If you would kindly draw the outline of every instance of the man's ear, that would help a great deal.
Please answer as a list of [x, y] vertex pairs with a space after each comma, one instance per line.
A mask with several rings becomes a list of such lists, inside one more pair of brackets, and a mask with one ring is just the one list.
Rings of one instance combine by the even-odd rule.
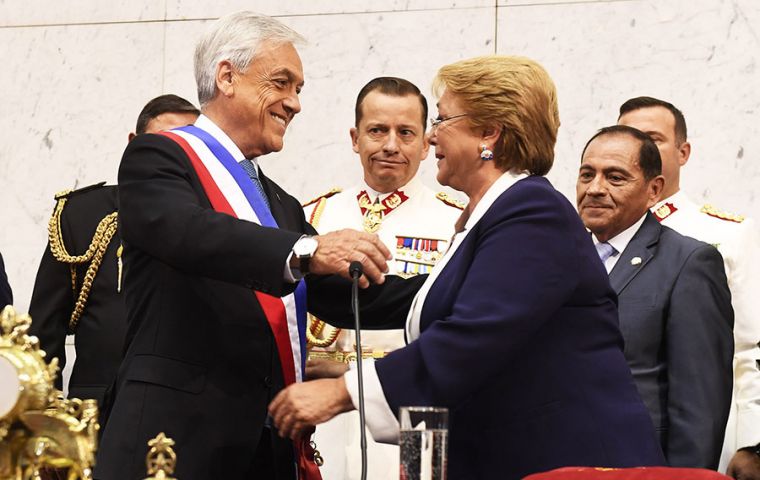
[[217, 66], [215, 73], [215, 82], [218, 90], [223, 96], [229, 97], [234, 94], [234, 86], [233, 79], [237, 72], [229, 60], [222, 60]]
[[352, 127], [349, 131], [352, 143], [352, 148], [354, 152], [358, 154], [359, 153], [358, 140], [358, 132], [356, 128]]
[[679, 156], [678, 160], [679, 166], [683, 166], [687, 163], [690, 156], [691, 147], [689, 141], [684, 141], [678, 148]]
[[659, 175], [653, 179], [649, 181], [648, 186], [648, 195], [647, 208], [651, 208], [659, 201], [662, 194], [664, 188], [665, 180], [662, 175]]
[[428, 157], [430, 146], [429, 140], [429, 136], [427, 134], [423, 134], [423, 148], [421, 154], [421, 161], [426, 159]]

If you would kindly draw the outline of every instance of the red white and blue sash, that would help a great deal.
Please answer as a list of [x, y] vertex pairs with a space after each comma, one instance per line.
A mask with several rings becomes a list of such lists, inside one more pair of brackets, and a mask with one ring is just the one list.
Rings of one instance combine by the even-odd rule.
[[[186, 153], [214, 210], [267, 227], [278, 228], [277, 224], [258, 189], [254, 186], [247, 174], [225, 147], [206, 131], [192, 125], [160, 133], [175, 141]], [[283, 297], [276, 297], [254, 290], [275, 338], [285, 385], [303, 381], [306, 356], [306, 282], [300, 281], [294, 293]], [[319, 470], [313, 459], [315, 453], [309, 441], [310, 434], [294, 443], [298, 475], [301, 480], [322, 480]]]
[[[173, 140], [184, 150], [197, 174], [214, 210], [267, 227], [279, 228], [259, 191], [253, 184], [247, 174], [225, 147], [206, 131], [192, 125], [160, 133]], [[299, 282], [294, 294], [279, 298], [258, 291], [254, 291], [270, 325], [276, 341], [283, 375], [286, 385], [303, 380], [306, 354], [306, 291], [305, 282]]]

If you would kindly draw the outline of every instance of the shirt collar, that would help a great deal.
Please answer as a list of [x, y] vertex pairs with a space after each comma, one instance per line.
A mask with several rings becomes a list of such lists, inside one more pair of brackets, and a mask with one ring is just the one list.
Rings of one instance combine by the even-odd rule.
[[[210, 134], [214, 138], [230, 153], [236, 162], [239, 162], [246, 158], [242, 152], [227, 134], [207, 116], [201, 114], [197, 119], [194, 125]], [[258, 168], [258, 163], [256, 158], [249, 160]]]
[[[618, 254], [623, 252], [643, 223], [646, 217], [646, 212], [642, 217], [629, 227], [614, 237], [608, 240], [607, 243], [614, 247]], [[599, 242], [595, 235], [593, 235], [593, 241], [595, 245]]]

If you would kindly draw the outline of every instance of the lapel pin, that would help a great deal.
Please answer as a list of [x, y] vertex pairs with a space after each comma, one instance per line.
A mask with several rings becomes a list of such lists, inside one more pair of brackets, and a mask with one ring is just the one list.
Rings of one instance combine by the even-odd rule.
[[630, 262], [632, 264], [630, 265], [636, 266], [641, 264], [642, 263], [642, 259], [641, 258], [637, 256], [638, 257], [633, 257]]

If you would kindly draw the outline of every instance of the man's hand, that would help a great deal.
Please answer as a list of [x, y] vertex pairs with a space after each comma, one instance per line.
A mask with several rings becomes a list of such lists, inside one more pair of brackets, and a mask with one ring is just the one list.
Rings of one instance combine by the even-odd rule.
[[341, 377], [336, 379], [324, 379], [292, 384], [278, 393], [269, 406], [269, 413], [281, 437], [288, 437], [296, 441], [310, 428], [329, 420], [338, 414], [354, 409], [349, 393], [346, 388], [344, 379]]
[[314, 237], [318, 242], [318, 247], [310, 261], [309, 269], [311, 273], [320, 274], [337, 274], [350, 279], [348, 271], [351, 261], [358, 261], [362, 263], [363, 273], [359, 280], [360, 287], [365, 288], [369, 286], [370, 282], [380, 284], [384, 281], [384, 273], [388, 272], [387, 261], [393, 257], [377, 235], [347, 229], [346, 229]]
[[727, 475], [737, 480], [760, 480], [760, 456], [750, 451], [740, 450], [735, 453], [730, 462], [727, 468]]
[[342, 376], [348, 370], [348, 366], [346, 363], [327, 359], [316, 359], [312, 360], [308, 360], [306, 366], [306, 377], [310, 380], [324, 378], [337, 378]]

